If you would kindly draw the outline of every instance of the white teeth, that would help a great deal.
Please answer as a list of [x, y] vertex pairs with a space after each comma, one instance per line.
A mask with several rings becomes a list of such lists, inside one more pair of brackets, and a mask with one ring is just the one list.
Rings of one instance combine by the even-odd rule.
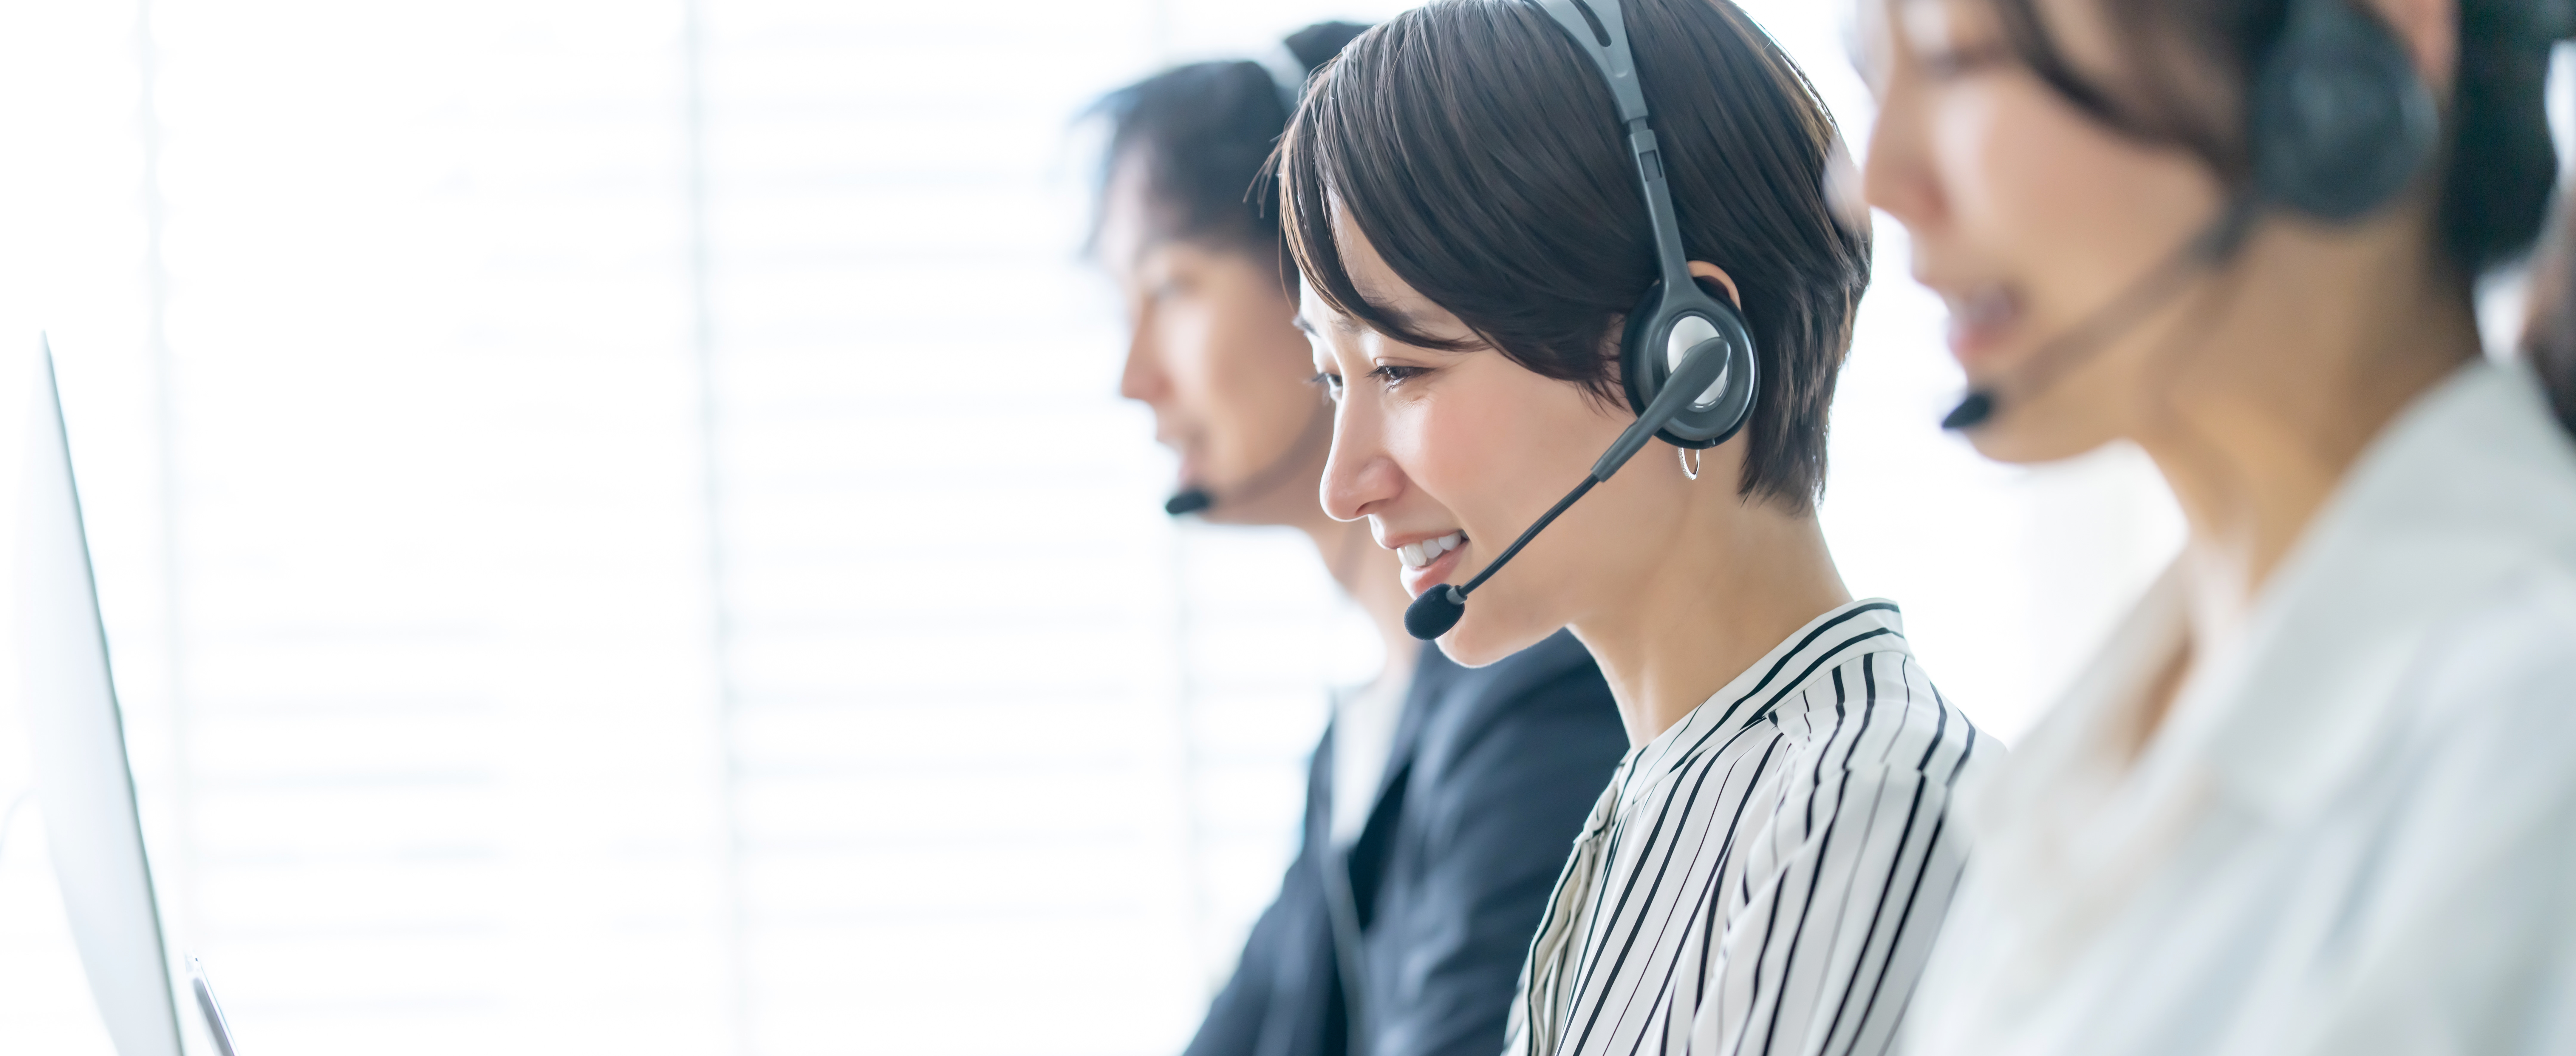
[[1400, 558], [1408, 568], [1418, 569], [1425, 567], [1444, 553], [1457, 549], [1464, 541], [1463, 532], [1452, 532], [1440, 537], [1409, 544], [1396, 548]]

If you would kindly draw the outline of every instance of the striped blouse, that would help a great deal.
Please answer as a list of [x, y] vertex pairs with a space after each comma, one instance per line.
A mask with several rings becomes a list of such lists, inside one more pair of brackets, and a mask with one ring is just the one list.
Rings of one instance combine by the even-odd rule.
[[1895, 605], [1871, 599], [1847, 604], [1810, 623], [1672, 728], [1630, 752], [1592, 813], [1557, 884], [1526, 966], [1509, 1030], [1506, 1056], [1598, 1056], [1602, 1054], [1846, 1054], [1886, 1052], [1947, 907], [1964, 859], [1960, 839], [1945, 819], [1953, 785], [1972, 764], [1981, 769], [2001, 752], [1938, 694], [1906, 646]]

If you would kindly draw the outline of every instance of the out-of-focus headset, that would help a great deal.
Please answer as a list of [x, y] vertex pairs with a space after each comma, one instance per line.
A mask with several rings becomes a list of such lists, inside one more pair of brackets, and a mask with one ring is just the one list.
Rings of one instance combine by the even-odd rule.
[[1258, 64], [1269, 78], [1285, 109], [1292, 117], [1302, 100], [1304, 89], [1313, 72], [1286, 42], [1282, 40], [1249, 61]]
[[2253, 167], [2251, 192], [2265, 204], [2327, 222], [2346, 223], [2374, 214], [2395, 201], [2426, 170], [2436, 152], [2441, 131], [2433, 95], [2418, 74], [2403, 43], [2383, 20], [2348, 0], [2293, 0], [2282, 38], [2260, 65], [2249, 102], [2249, 137]]
[[1600, 458], [1585, 479], [1464, 586], [1436, 584], [1411, 603], [1404, 620], [1409, 633], [1426, 641], [1447, 633], [1463, 615], [1466, 596], [1490, 579], [1539, 533], [1596, 484], [1607, 480], [1653, 438], [1686, 449], [1706, 449], [1733, 437], [1752, 416], [1758, 391], [1758, 371], [1753, 340], [1738, 308], [1704, 288], [1689, 273], [1663, 160], [1639, 79], [1618, 0], [1534, 0], [1593, 62], [1610, 88], [1643, 194], [1654, 244], [1658, 278], [1626, 320], [1621, 343], [1621, 375], [1630, 406], [1639, 417]]
[[[2252, 175], [2217, 218], [2177, 254], [2144, 276], [2081, 324], [2048, 343], [2002, 380], [2016, 383], [2012, 399], [2026, 399], [2183, 288], [2185, 279], [2228, 261], [2262, 213], [2277, 209], [2329, 224], [2357, 223], [2396, 202], [2427, 169], [2439, 146], [2439, 120], [2433, 96], [2392, 27], [2351, 0], [2291, 0], [2282, 36], [2257, 65], [2246, 108]], [[2005, 396], [1997, 385], [1977, 385], [1943, 421], [1944, 428], [1963, 431], [1990, 420]]]

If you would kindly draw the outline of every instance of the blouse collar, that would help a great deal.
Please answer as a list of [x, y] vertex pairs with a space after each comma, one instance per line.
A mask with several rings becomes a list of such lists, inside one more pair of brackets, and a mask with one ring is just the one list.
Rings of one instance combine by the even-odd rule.
[[2407, 671], [2425, 640], [2473, 603], [2531, 570], [2576, 568], [2576, 451], [2524, 371], [2481, 361], [2463, 367], [2411, 404], [2372, 442], [2259, 595], [2241, 632], [2204, 649], [2164, 725], [2132, 767], [2126, 760], [2146, 687], [2185, 640], [2185, 609], [2178, 569], [2168, 569], [2002, 775], [1968, 808], [1981, 830], [2018, 829], [2028, 820], [2056, 834], [2036, 854], [2117, 868], [2201, 795], [2219, 795], [2275, 820], [2304, 816], [2350, 782], [2399, 715]]
[[2210, 655], [2190, 714], [2176, 713], [2207, 732], [2214, 769], [2235, 796], [2276, 819], [2305, 815], [2353, 777], [2396, 714], [2408, 668], [2427, 638], [2524, 572], [2576, 566], [2576, 450], [2525, 374], [2481, 361], [2462, 368], [2403, 412], [2370, 446], [2259, 597], [2243, 635]]
[[2021, 971], [1994, 982], [2007, 990], [2040, 986], [2084, 936], [2126, 906], [2212, 809], [2277, 824], [2313, 815], [2357, 780], [2397, 726], [2427, 718], [2409, 713], [2410, 669], [2430, 639], [2478, 602], [2534, 573], [2576, 576], [2576, 451], [2525, 372], [2482, 362], [2464, 367], [2411, 404], [2373, 442], [2262, 591], [2241, 631], [2204, 650], [2154, 740], [2134, 755], [2146, 687], [2166, 668], [2186, 640], [2185, 598], [2177, 569], [2168, 570], [2007, 764], [1965, 787], [1960, 812], [1974, 835], [1989, 903], [2016, 906], [2011, 919], [1989, 921], [1989, 945], [2036, 943]]
[[1774, 716], [1818, 672], [1871, 651], [1906, 651], [1901, 614], [1894, 602], [1873, 597], [1849, 602], [1819, 616], [1792, 634], [1702, 704], [1646, 744], [1632, 750], [1621, 777], [1620, 812], [1625, 814], [1672, 774], [1680, 771], [1707, 752], [1723, 750], [1736, 734]]

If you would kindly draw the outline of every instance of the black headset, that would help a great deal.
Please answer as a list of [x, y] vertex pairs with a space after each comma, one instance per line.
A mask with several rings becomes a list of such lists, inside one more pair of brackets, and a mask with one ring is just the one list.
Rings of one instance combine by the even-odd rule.
[[[2328, 224], [2348, 224], [2373, 215], [2398, 200], [2428, 167], [2440, 146], [2440, 123], [2433, 97], [2392, 27], [2351, 0], [2291, 0], [2281, 37], [2257, 64], [2246, 103], [2252, 175], [2217, 218], [2182, 251], [2138, 280], [2087, 320], [2034, 353], [2016, 375], [2031, 383], [2021, 395], [2044, 386], [2065, 368], [2107, 345], [2144, 313], [2184, 288], [2184, 279], [2229, 260], [2262, 213], [2276, 209]], [[1967, 430], [1990, 420], [2004, 397], [1992, 384], [1975, 388], [1943, 420], [1944, 429]]]
[[1680, 448], [1705, 449], [1728, 440], [1749, 420], [1758, 395], [1758, 367], [1751, 336], [1738, 308], [1706, 289], [1690, 275], [1663, 162], [1637, 72], [1618, 0], [1604, 0], [1598, 8], [1585, 0], [1535, 0], [1597, 66], [1612, 93], [1642, 189], [1655, 248], [1659, 277], [1627, 318], [1621, 342], [1621, 376], [1632, 411], [1644, 416], [1662, 389], [1693, 354], [1723, 357], [1721, 377], [1659, 424], [1654, 436]]
[[1662, 157], [1641, 88], [1618, 0], [1534, 0], [1596, 64], [1613, 95], [1640, 183], [1653, 234], [1659, 277], [1628, 317], [1621, 341], [1621, 375], [1630, 406], [1638, 417], [1597, 460], [1588, 476], [1465, 585], [1438, 584], [1417, 597], [1406, 613], [1405, 626], [1417, 638], [1434, 640], [1462, 619], [1467, 596], [1496, 574], [1547, 526], [1597, 484], [1608, 479], [1653, 438], [1690, 450], [1710, 448], [1734, 436], [1751, 417], [1758, 391], [1758, 368], [1750, 332], [1737, 308], [1706, 289], [1689, 274]]
[[2419, 76], [2402, 41], [2384, 21], [2347, 0], [2292, 0], [2281, 39], [2258, 66], [2249, 101], [2249, 141], [2253, 171], [2251, 193], [2262, 203], [2327, 222], [2346, 223], [2371, 215], [2396, 200], [2428, 167], [2439, 145], [2439, 121], [2432, 93]]

